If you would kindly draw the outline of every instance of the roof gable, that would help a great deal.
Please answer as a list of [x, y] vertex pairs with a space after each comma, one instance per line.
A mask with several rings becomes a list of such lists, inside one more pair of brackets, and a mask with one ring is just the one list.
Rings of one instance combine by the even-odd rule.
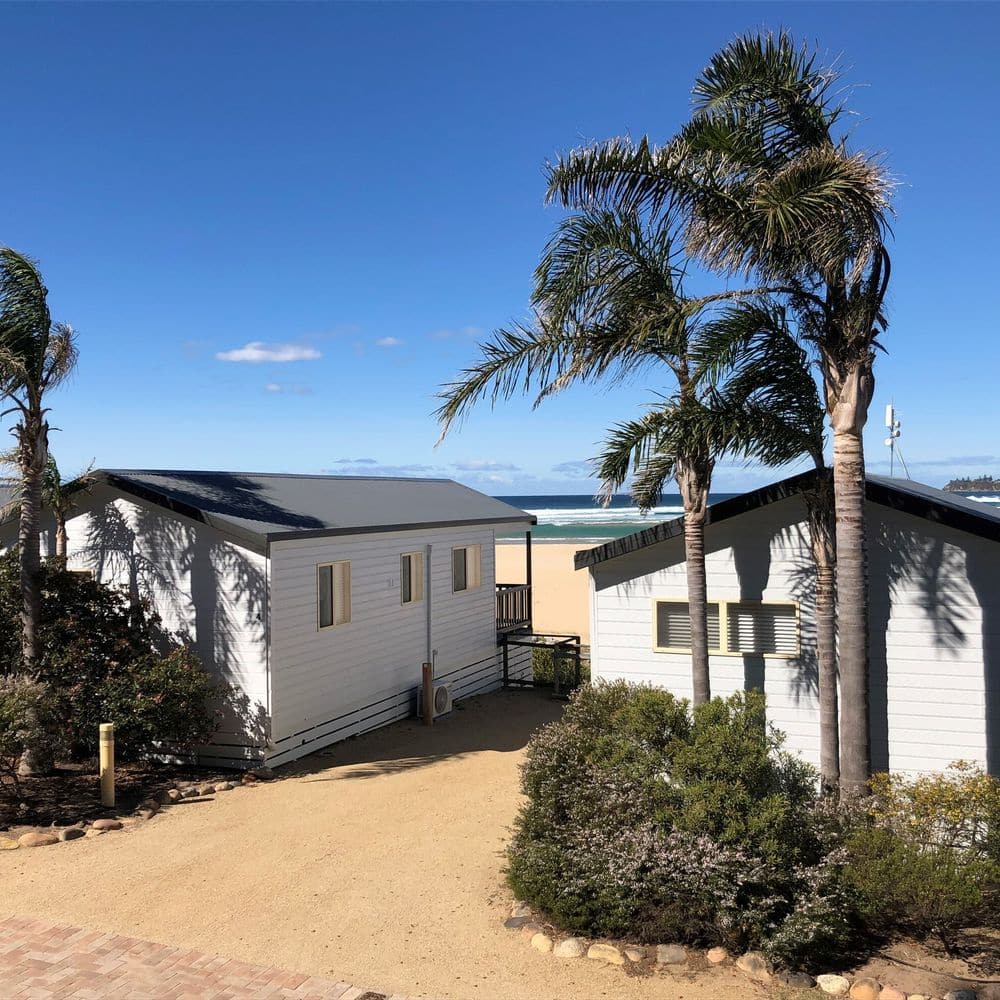
[[[916, 482], [871, 475], [866, 477], [866, 497], [868, 501], [895, 509], [994, 541], [1000, 541], [1000, 509]], [[706, 521], [707, 525], [727, 520], [747, 512], [802, 493], [816, 482], [816, 472], [809, 471], [709, 506]], [[575, 569], [593, 566], [643, 549], [683, 534], [684, 518], [679, 517], [590, 549], [575, 552]]]

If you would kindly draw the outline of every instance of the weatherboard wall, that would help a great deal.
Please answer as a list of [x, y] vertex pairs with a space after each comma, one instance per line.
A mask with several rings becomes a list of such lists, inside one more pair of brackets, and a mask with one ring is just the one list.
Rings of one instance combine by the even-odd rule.
[[[430, 648], [437, 680], [449, 683], [456, 699], [500, 687], [501, 669], [495, 640], [494, 532], [492, 527], [432, 529], [278, 541], [271, 544], [271, 664], [272, 762], [281, 763], [332, 742], [414, 714], [422, 667]], [[318, 627], [316, 566], [342, 559], [351, 562], [351, 622], [324, 630]], [[400, 601], [400, 556], [405, 553], [425, 550], [430, 545], [430, 594], [431, 634], [428, 648], [428, 598], [403, 606]], [[452, 548], [470, 545], [482, 545], [481, 586], [455, 594], [452, 589]], [[530, 668], [529, 649], [515, 658], [514, 676], [525, 676]]]
[[[972, 760], [999, 772], [1000, 714], [1000, 544], [869, 502], [868, 507], [872, 628], [871, 653], [873, 762], [876, 767], [911, 772], [937, 771], [957, 759]], [[818, 765], [819, 753], [815, 662], [813, 578], [803, 500], [794, 496], [707, 527], [706, 565], [709, 600], [799, 601], [802, 653], [798, 658], [713, 656], [710, 661], [713, 694], [724, 696], [745, 687], [760, 687], [767, 693], [769, 721], [787, 734], [787, 746]], [[677, 537], [598, 565], [591, 570], [591, 649], [593, 677], [656, 684], [689, 699], [692, 693], [690, 655], [655, 652], [653, 646], [653, 601], [657, 598], [687, 599], [683, 538]]]

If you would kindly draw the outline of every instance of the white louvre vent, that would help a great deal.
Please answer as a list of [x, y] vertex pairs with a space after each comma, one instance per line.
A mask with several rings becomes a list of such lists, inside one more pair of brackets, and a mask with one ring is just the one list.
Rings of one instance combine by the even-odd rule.
[[[688, 650], [691, 645], [691, 626], [688, 602], [658, 601], [656, 608], [656, 644], [658, 648]], [[719, 605], [711, 602], [707, 607], [708, 646], [710, 650], [720, 650], [720, 622]]]
[[797, 610], [793, 605], [758, 603], [728, 603], [727, 610], [728, 651], [734, 653], [765, 655], [796, 656], [799, 651], [799, 632]]

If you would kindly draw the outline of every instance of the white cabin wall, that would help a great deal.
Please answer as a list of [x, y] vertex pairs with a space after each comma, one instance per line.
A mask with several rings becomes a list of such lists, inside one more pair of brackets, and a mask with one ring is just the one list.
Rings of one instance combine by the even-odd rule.
[[[279, 763], [318, 747], [414, 713], [422, 665], [427, 658], [427, 599], [407, 606], [400, 605], [400, 555], [414, 551], [425, 552], [431, 544], [431, 638], [436, 680], [450, 683], [456, 699], [500, 686], [495, 617], [494, 530], [490, 527], [432, 529], [278, 541], [271, 543], [272, 638], [271, 642], [273, 759]], [[317, 627], [316, 566], [338, 560], [351, 560], [351, 622], [321, 631]], [[452, 547], [475, 544], [482, 546], [481, 585], [474, 590], [452, 593]], [[516, 658], [521, 676], [525, 657]]]
[[[1000, 544], [869, 502], [868, 507], [871, 596], [872, 746], [874, 767], [916, 773], [939, 771], [958, 758], [974, 761], [1000, 774]], [[763, 657], [763, 681], [770, 721], [788, 735], [787, 746], [818, 765], [818, 704], [815, 690], [813, 577], [802, 501], [794, 497], [708, 527], [706, 565], [709, 599], [800, 600], [803, 657], [796, 661]], [[593, 677], [660, 685], [687, 699], [692, 695], [690, 656], [653, 651], [653, 597], [687, 599], [683, 539], [677, 538], [594, 567], [591, 633]], [[713, 694], [726, 695], [745, 685], [760, 686], [761, 662], [748, 657], [710, 657]]]
[[[267, 738], [267, 562], [264, 556], [223, 537], [213, 527], [121, 495], [100, 484], [78, 500], [77, 512], [67, 523], [67, 567], [91, 572], [103, 583], [125, 588], [131, 595], [148, 599], [161, 618], [164, 628], [192, 645], [203, 664], [215, 678], [233, 686], [233, 693], [221, 707], [220, 729], [211, 747], [199, 752], [199, 760], [206, 763], [259, 758]], [[49, 554], [50, 531], [42, 536], [43, 554]]]

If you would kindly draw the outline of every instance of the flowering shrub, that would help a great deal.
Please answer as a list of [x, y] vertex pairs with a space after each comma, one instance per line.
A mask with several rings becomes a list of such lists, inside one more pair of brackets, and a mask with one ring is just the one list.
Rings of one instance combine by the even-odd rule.
[[673, 940], [695, 944], [722, 943], [732, 948], [762, 948], [786, 964], [846, 949], [855, 933], [854, 908], [842, 875], [844, 860], [817, 806], [813, 770], [781, 749], [781, 737], [765, 724], [763, 696], [755, 693], [739, 694], [691, 709], [667, 692], [618, 682], [584, 688], [574, 695], [562, 719], [540, 730], [529, 747], [521, 781], [527, 800], [518, 817], [508, 857], [508, 878], [516, 893], [574, 932], [651, 941]]
[[[61, 738], [73, 757], [87, 757], [96, 754], [97, 726], [106, 721], [116, 725], [116, 755], [123, 760], [139, 758], [160, 745], [181, 752], [207, 739], [215, 729], [215, 717], [208, 703], [215, 690], [211, 680], [193, 653], [162, 628], [159, 618], [146, 604], [132, 601], [124, 590], [106, 586], [83, 575], [68, 573], [56, 564], [46, 564], [42, 571], [41, 657], [35, 671], [51, 690]], [[15, 673], [20, 669], [20, 595], [15, 556], [11, 552], [0, 557], [0, 672]]]
[[849, 838], [850, 863], [846, 873], [859, 898], [862, 912], [875, 926], [892, 926], [912, 933], [936, 935], [949, 948], [958, 929], [982, 923], [996, 926], [1000, 921], [1000, 781], [967, 763], [958, 762], [943, 774], [910, 779], [880, 774], [871, 781], [872, 792], [864, 823]]

